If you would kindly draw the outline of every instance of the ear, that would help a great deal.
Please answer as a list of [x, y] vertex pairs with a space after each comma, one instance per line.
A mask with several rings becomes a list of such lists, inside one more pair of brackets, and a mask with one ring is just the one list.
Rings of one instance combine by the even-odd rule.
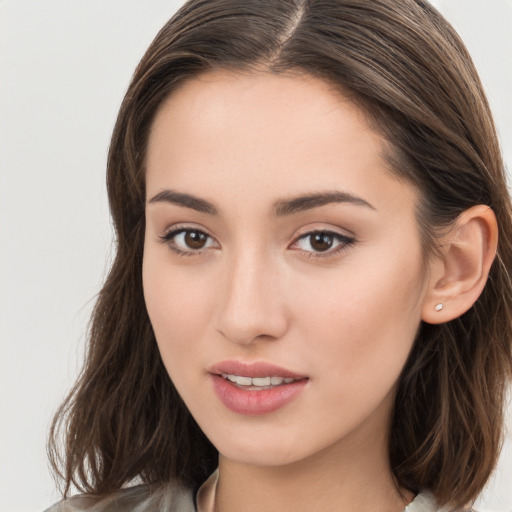
[[460, 316], [472, 307], [480, 295], [487, 281], [489, 271], [496, 254], [498, 238], [498, 229], [495, 215], [489, 206], [479, 205], [466, 210], [459, 216], [450, 230], [440, 241], [440, 255], [433, 256], [429, 264], [429, 279], [422, 306], [422, 320], [428, 323], [435, 324], [447, 322]]

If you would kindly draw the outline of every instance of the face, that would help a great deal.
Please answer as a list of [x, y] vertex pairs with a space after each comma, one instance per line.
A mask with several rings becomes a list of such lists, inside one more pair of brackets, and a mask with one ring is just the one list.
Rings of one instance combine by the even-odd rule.
[[224, 458], [254, 465], [278, 465], [299, 461], [332, 449], [358, 445], [374, 447], [372, 439], [384, 444], [397, 381], [413, 343], [420, 321], [426, 279], [415, 212], [417, 197], [414, 188], [393, 176], [383, 158], [384, 141], [370, 129], [360, 110], [321, 81], [310, 77], [278, 76], [263, 72], [247, 75], [214, 72], [187, 82], [165, 102], [156, 116], [148, 144], [146, 230], [143, 270], [145, 301], [163, 360], [171, 379], [196, 420]]

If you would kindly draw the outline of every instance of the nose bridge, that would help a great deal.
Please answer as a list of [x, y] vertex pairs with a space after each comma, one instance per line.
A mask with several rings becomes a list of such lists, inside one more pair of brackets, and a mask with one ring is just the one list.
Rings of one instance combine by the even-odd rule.
[[258, 250], [253, 244], [235, 250], [226, 263], [225, 275], [219, 305], [218, 329], [231, 341], [241, 344], [249, 344], [258, 339], [276, 339], [282, 336], [286, 329], [286, 319], [279, 291], [279, 272], [271, 255], [264, 251]]

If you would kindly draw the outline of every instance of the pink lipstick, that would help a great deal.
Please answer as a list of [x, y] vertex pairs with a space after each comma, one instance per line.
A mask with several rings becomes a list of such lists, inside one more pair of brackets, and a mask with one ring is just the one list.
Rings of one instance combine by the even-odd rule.
[[272, 364], [261, 362], [247, 364], [236, 361], [224, 361], [213, 366], [209, 371], [211, 375], [214, 391], [224, 405], [233, 412], [248, 415], [258, 415], [273, 412], [292, 401], [305, 387], [308, 381], [307, 377], [290, 371]]

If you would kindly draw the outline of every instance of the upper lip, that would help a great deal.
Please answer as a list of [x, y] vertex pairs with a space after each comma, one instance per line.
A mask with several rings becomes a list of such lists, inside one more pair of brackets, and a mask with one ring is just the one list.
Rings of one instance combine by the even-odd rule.
[[224, 374], [250, 377], [254, 378], [261, 377], [278, 377], [298, 379], [306, 378], [306, 376], [286, 369], [273, 364], [261, 361], [257, 362], [248, 363], [232, 360], [227, 360], [215, 364], [208, 369], [210, 373], [219, 375]]

